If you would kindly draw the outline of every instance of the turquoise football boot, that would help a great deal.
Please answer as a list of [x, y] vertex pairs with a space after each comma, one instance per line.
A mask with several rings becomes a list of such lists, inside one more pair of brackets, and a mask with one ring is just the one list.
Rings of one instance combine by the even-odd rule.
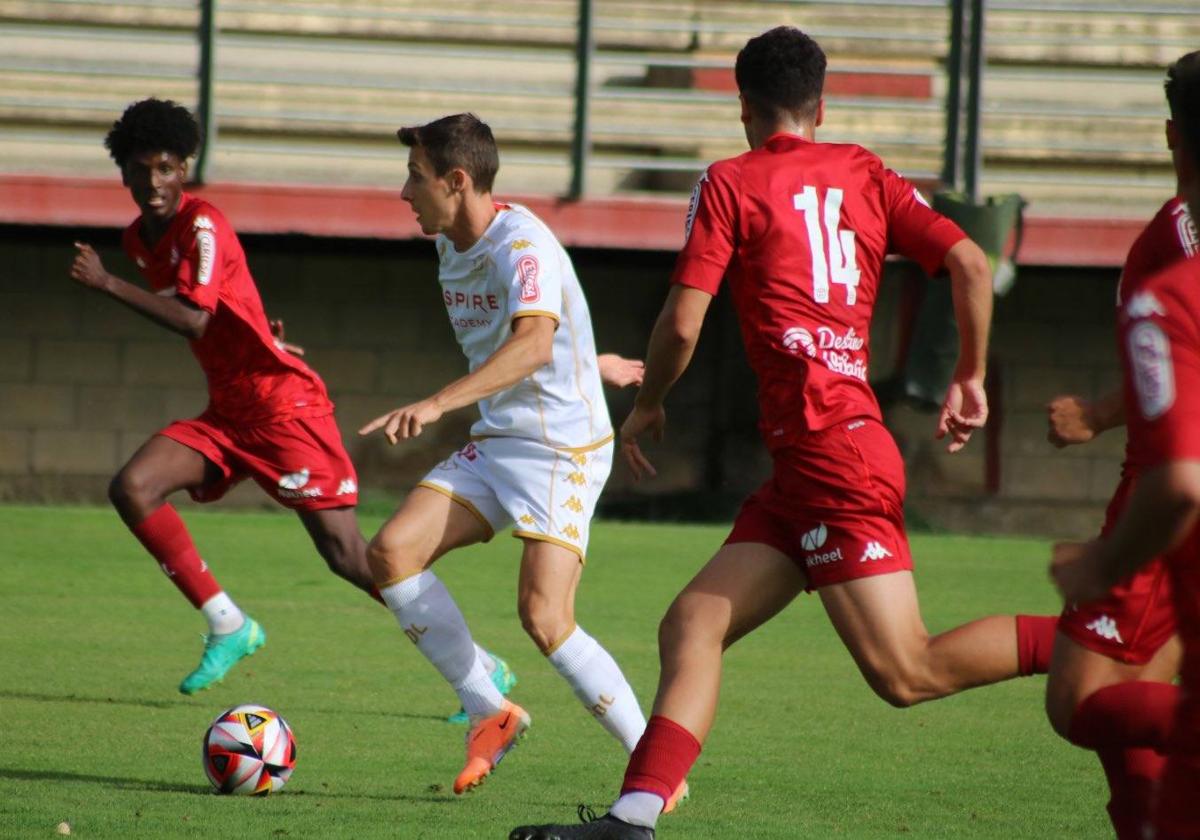
[[[495, 668], [490, 676], [493, 683], [502, 696], [507, 696], [517, 684], [517, 678], [515, 674], [503, 659], [489, 652], [495, 664]], [[469, 721], [467, 713], [461, 709], [447, 718], [448, 723], [466, 725]]]
[[179, 687], [181, 694], [192, 695], [222, 681], [227, 672], [240, 660], [251, 655], [266, 643], [265, 632], [257, 621], [247, 616], [242, 626], [232, 633], [206, 636], [204, 649], [199, 666], [183, 680]]

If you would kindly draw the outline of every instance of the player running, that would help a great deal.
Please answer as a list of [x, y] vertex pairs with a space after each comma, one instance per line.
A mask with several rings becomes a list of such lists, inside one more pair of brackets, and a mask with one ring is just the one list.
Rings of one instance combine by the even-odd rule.
[[436, 234], [442, 299], [471, 371], [423, 400], [385, 414], [363, 427], [361, 435], [382, 429], [391, 443], [416, 436], [448, 412], [477, 403], [482, 418], [472, 427], [472, 440], [429, 473], [369, 543], [368, 557], [382, 596], [408, 637], [454, 689], [471, 719], [465, 766], [453, 784], [458, 795], [482, 783], [531, 722], [526, 710], [504, 699], [487, 678], [461, 611], [431, 566], [451, 549], [486, 541], [510, 523], [522, 544], [517, 607], [524, 629], [592, 715], [630, 752], [645, 729], [645, 720], [631, 688], [612, 656], [575, 622], [574, 601], [587, 548], [591, 516], [611, 467], [613, 434], [601, 386], [588, 307], [570, 259], [549, 229], [523, 206], [494, 203], [490, 190], [500, 162], [491, 129], [471, 114], [458, 114], [397, 132], [409, 150], [408, 177], [400, 196], [411, 205], [424, 234]]
[[[212, 204], [184, 192], [189, 159], [196, 151], [201, 134], [191, 112], [173, 102], [151, 98], [130, 104], [104, 140], [141, 215], [124, 231], [122, 246], [154, 290], [148, 291], [108, 273], [92, 247], [81, 242], [69, 275], [82, 285], [103, 292], [165, 328], [186, 337], [207, 378], [210, 403], [198, 418], [174, 422], [147, 440], [113, 478], [108, 495], [125, 523], [160, 565], [163, 571], [205, 618], [209, 629], [199, 666], [184, 678], [178, 690], [191, 695], [222, 680], [231, 667], [266, 643], [261, 625], [244, 613], [217, 582], [168, 497], [184, 489], [198, 502], [213, 502], [249, 475], [277, 502], [296, 511], [330, 570], [365, 592], [374, 593], [364, 541], [356, 521], [357, 478], [333, 417], [334, 407], [319, 376], [274, 337], [239, 241], [225, 217]], [[509, 691], [516, 680], [504, 662], [480, 650], [500, 690]]]
[[[1148, 819], [1154, 790], [1166, 761], [1165, 753], [1180, 691], [1172, 682], [1179, 670], [1181, 654], [1167, 566], [1157, 557], [1111, 588], [1102, 598], [1086, 603], [1068, 604], [1061, 615], [1047, 686], [1047, 712], [1056, 731], [1074, 744], [1097, 751], [1110, 787], [1109, 813], [1119, 840], [1142, 840], [1142, 825]], [[1135, 299], [1147, 281], [1168, 266], [1200, 253], [1200, 237], [1182, 197], [1168, 200], [1131, 247], [1118, 287], [1118, 308]], [[1104, 431], [1126, 424], [1123, 394], [1119, 389], [1091, 404], [1075, 394], [1056, 397], [1049, 405], [1049, 440], [1059, 447], [1085, 443]], [[1181, 180], [1184, 161], [1178, 126], [1200, 110], [1200, 52], [1191, 52], [1169, 67], [1165, 87], [1171, 115], [1166, 126], [1167, 141]], [[1100, 538], [1107, 538], [1129, 502], [1130, 493], [1153, 451], [1151, 441], [1128, 437], [1122, 477], [1107, 510]], [[1077, 544], [1065, 544], [1057, 549], [1065, 557], [1079, 550]], [[1176, 193], [1182, 195], [1182, 179]]]
[[622, 451], [636, 477], [655, 474], [638, 441], [647, 435], [659, 440], [665, 427], [664, 398], [691, 358], [706, 312], [724, 277], [729, 281], [750, 363], [759, 378], [760, 427], [775, 464], [773, 477], [746, 501], [725, 544], [673, 602], [659, 629], [661, 675], [652, 718], [628, 765], [620, 797], [605, 817], [579, 825], [524, 826], [511, 831], [512, 840], [547, 838], [637, 840], [651, 837], [664, 803], [695, 762], [715, 716], [724, 649], [777, 614], [802, 591], [818, 591], [826, 612], [871, 687], [890, 704], [903, 707], [1046, 668], [1055, 618], [993, 615], [930, 638], [920, 615], [903, 519], [904, 466], [866, 381], [869, 325], [885, 254], [897, 250], [931, 273], [948, 269], [961, 337], [960, 358], [939, 418], [937, 436], [959, 451], [988, 417], [983, 380], [992, 295], [987, 259], [956, 225], [929, 209], [914, 188], [861, 146], [816, 143], [813, 137], [825, 114], [821, 93], [827, 59], [816, 42], [795, 28], [779, 27], [750, 40], [738, 55], [735, 71], [750, 152], [711, 165], [698, 186], [689, 213], [687, 240], [672, 277], [673, 286], [650, 339], [644, 383], [620, 434]]
[[[1163, 563], [1168, 570], [1182, 645], [1182, 689], [1165, 747], [1166, 761], [1152, 798], [1150, 823], [1140, 836], [1157, 840], [1197, 840], [1200, 836], [1200, 811], [1195, 802], [1200, 786], [1200, 528], [1196, 525], [1200, 502], [1200, 255], [1181, 261], [1129, 291], [1118, 318], [1129, 452], [1138, 454], [1138, 478], [1123, 509], [1101, 538], [1090, 543], [1056, 546], [1051, 571], [1066, 601], [1087, 604], [1112, 596], [1112, 589], [1148, 564]], [[1193, 208], [1200, 203], [1200, 88], [1196, 83], [1196, 59], [1190, 56], [1176, 63], [1167, 88], [1180, 98], [1172, 100], [1174, 161], [1183, 196]]]

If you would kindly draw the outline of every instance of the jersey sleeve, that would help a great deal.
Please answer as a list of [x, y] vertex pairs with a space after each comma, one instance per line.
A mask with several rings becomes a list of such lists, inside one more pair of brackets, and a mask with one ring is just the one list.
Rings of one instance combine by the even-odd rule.
[[[1200, 460], [1200, 332], [1195, 321], [1196, 313], [1185, 297], [1160, 284], [1151, 284], [1148, 288], [1132, 295], [1123, 310], [1121, 320], [1121, 352], [1126, 371], [1126, 401], [1129, 436], [1142, 442], [1149, 467], [1179, 459]], [[1189, 281], [1193, 284], [1200, 280], [1200, 263], [1196, 263]]]
[[890, 169], [884, 169], [883, 174], [884, 198], [888, 222], [889, 252], [898, 253], [918, 263], [927, 274], [934, 275], [942, 268], [946, 253], [966, 235], [957, 224], [932, 209], [913, 184]]
[[558, 324], [562, 307], [562, 279], [559, 250], [551, 239], [538, 232], [519, 230], [510, 241], [502, 245], [503, 252], [498, 261], [498, 270], [508, 286], [508, 317], [513, 320], [523, 317], [542, 316], [551, 318]]
[[201, 212], [196, 215], [178, 240], [179, 261], [175, 279], [176, 293], [210, 313], [215, 313], [219, 300], [224, 250], [222, 246], [233, 233], [225, 220], [212, 214]]
[[738, 192], [735, 171], [731, 165], [713, 164], [700, 179], [693, 192], [688, 212], [685, 230], [685, 244], [677, 259], [671, 279], [672, 284], [688, 286], [716, 295], [737, 244], [738, 216], [737, 198]]

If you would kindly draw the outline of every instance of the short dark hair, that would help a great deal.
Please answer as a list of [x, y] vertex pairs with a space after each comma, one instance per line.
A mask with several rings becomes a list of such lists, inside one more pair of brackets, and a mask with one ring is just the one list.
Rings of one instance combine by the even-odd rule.
[[1172, 121], [1183, 138], [1188, 151], [1196, 165], [1200, 167], [1200, 51], [1193, 51], [1181, 57], [1168, 68], [1164, 86]]
[[189, 110], [173, 101], [148, 98], [129, 105], [107, 134], [104, 143], [114, 161], [123, 169], [127, 160], [138, 153], [165, 151], [174, 153], [183, 161], [195, 154], [200, 142], [200, 130], [197, 122]]
[[822, 93], [827, 62], [824, 52], [816, 41], [797, 28], [781, 25], [749, 40], [738, 54], [735, 65], [735, 77], [739, 91], [753, 109], [764, 116], [777, 117], [783, 112], [809, 118], [815, 114]]
[[436, 174], [440, 177], [445, 176], [451, 169], [461, 168], [471, 176], [477, 193], [491, 192], [499, 166], [499, 158], [494, 136], [489, 126], [472, 113], [461, 113], [444, 117], [421, 126], [405, 127], [398, 130], [397, 137], [406, 146], [423, 148], [428, 156]]

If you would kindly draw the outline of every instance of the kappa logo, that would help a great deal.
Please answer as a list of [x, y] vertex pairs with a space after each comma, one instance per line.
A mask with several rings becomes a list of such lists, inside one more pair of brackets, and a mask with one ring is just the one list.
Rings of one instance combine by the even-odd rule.
[[144, 269], [147, 264], [145, 260], [139, 256], [135, 260], [138, 267]]
[[336, 495], [340, 496], [345, 495], [353, 494], [357, 493], [358, 487], [356, 481], [350, 478], [346, 478], [341, 481], [338, 487]]
[[1151, 292], [1139, 292], [1131, 297], [1125, 308], [1125, 315], [1131, 319], [1142, 319], [1155, 315], [1162, 317], [1166, 315], [1165, 308]]
[[1119, 644], [1123, 645], [1125, 644], [1118, 630], [1115, 620], [1106, 615], [1103, 615], [1084, 626], [1085, 628], [1094, 632], [1099, 636], [1109, 641], [1115, 641]]
[[1127, 350], [1133, 375], [1133, 382], [1140, 409], [1146, 420], [1153, 420], [1162, 416], [1173, 404], [1175, 395], [1173, 369], [1169, 340], [1159, 326], [1151, 321], [1142, 321], [1135, 325], [1127, 334]]
[[531, 254], [526, 254], [519, 258], [516, 265], [517, 276], [520, 284], [520, 302], [525, 303], [534, 303], [540, 299], [540, 289], [538, 283], [539, 263], [536, 257]]
[[859, 562], [875, 561], [893, 557], [892, 553], [876, 541], [871, 541], [866, 544], [864, 552]]

